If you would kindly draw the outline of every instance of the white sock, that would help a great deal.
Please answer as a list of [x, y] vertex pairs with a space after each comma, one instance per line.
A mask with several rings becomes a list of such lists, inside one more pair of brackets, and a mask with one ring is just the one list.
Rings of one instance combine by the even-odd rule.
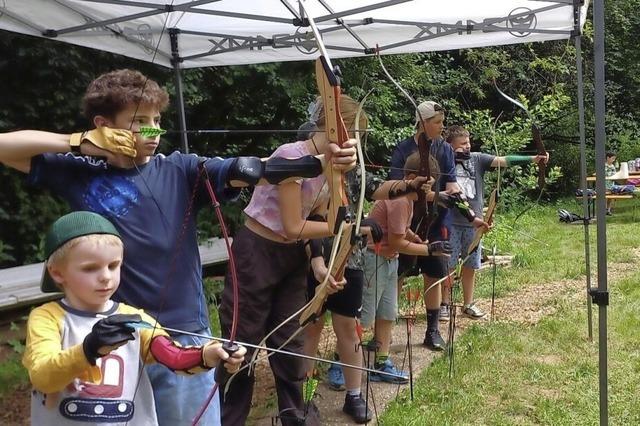
[[347, 392], [347, 395], [354, 396], [359, 396], [361, 392], [361, 390], [360, 388], [357, 388], [353, 389], [349, 389], [345, 392]]

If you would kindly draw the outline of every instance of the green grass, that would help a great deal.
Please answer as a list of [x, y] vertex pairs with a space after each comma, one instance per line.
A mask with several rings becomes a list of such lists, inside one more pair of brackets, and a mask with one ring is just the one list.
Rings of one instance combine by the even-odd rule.
[[27, 383], [28, 379], [27, 373], [21, 363], [21, 355], [17, 353], [10, 355], [4, 362], [0, 363], [0, 398], [14, 391], [20, 385]]
[[[464, 332], [456, 342], [455, 360], [456, 370], [453, 379], [448, 376], [449, 361], [443, 355], [420, 375], [416, 383], [414, 402], [408, 401], [406, 393], [401, 400], [395, 401], [380, 419], [382, 425], [593, 425], [598, 423], [599, 413], [597, 307], [594, 307], [594, 343], [588, 342], [587, 335], [586, 296], [577, 303], [575, 298], [564, 293], [550, 302], [555, 312], [534, 325], [505, 321], [475, 324]], [[632, 203], [618, 204], [615, 215], [607, 221], [608, 263], [623, 263], [624, 277], [610, 282], [611, 300], [608, 310], [609, 389], [609, 421], [617, 425], [640, 424], [640, 407], [638, 403], [640, 356], [638, 341], [640, 326], [640, 261], [631, 253], [640, 238], [636, 200]], [[496, 234], [499, 252], [515, 254], [514, 267], [498, 271], [496, 286], [498, 297], [507, 295], [527, 286], [545, 282], [559, 282], [565, 279], [585, 279], [583, 226], [562, 224], [557, 221], [556, 208], [563, 207], [578, 213], [579, 208], [567, 201], [554, 206], [533, 209], [518, 220], [516, 226], [545, 244], [508, 231], [504, 223], [511, 224], [512, 218], [498, 216]], [[477, 297], [491, 297], [491, 273], [482, 273], [478, 280]], [[592, 274], [596, 272], [596, 228], [591, 226]]]

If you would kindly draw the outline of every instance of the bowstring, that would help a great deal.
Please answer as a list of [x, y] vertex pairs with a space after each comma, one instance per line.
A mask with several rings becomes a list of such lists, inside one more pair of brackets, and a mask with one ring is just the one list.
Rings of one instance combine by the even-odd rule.
[[[142, 347], [143, 353], [142, 360], [143, 362], [137, 377], [132, 400], [134, 400], [140, 387], [141, 379], [146, 367], [145, 361], [149, 356], [151, 349], [151, 342], [159, 328], [158, 324], [158, 320], [164, 308], [169, 279], [175, 270], [178, 250], [174, 250], [169, 271], [161, 288], [161, 297], [160, 304], [146, 349]], [[136, 163], [134, 158], [131, 162], [146, 189], [149, 193], [152, 200], [159, 212], [167, 233], [170, 228], [168, 220], [142, 172]], [[195, 185], [182, 223], [182, 228], [178, 238], [178, 247], [181, 247], [191, 215], [190, 214], [195, 197]], [[164, 35], [171, 12], [167, 12], [151, 60], [152, 65], [157, 57], [160, 44]], [[150, 78], [146, 75], [141, 89], [138, 102], [137, 102], [131, 122], [128, 129], [130, 132], [133, 127], [134, 121], [138, 111], [142, 103], [143, 95]], [[170, 6], [174, 6], [175, 0], [172, 0]], [[199, 176], [197, 176], [196, 183], [197, 183]], [[128, 425], [129, 421], [124, 424]]]

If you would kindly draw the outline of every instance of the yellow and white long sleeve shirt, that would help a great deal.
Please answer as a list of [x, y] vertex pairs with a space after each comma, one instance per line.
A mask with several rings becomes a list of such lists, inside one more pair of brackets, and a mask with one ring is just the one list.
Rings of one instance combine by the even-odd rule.
[[28, 318], [26, 350], [23, 359], [23, 364], [27, 368], [33, 388], [31, 403], [31, 424], [41, 426], [77, 425], [81, 422], [90, 422], [96, 425], [158, 425], [151, 386], [145, 371], [140, 374], [145, 363], [155, 362], [149, 350], [152, 338], [167, 334], [161, 329], [136, 329], [133, 340], [97, 360], [95, 366], [91, 365], [86, 358], [82, 346], [84, 339], [91, 331], [94, 324], [102, 318], [116, 314], [139, 314], [144, 321], [154, 324], [155, 320], [140, 310], [121, 303], [114, 302], [109, 310], [98, 314], [80, 311], [69, 306], [63, 301], [50, 302], [33, 310]]

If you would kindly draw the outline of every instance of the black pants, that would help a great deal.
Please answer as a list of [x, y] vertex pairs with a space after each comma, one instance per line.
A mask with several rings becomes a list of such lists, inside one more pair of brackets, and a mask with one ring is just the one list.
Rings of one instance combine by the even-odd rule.
[[[306, 273], [308, 269], [308, 260], [302, 244], [282, 244], [265, 239], [243, 227], [234, 239], [232, 249], [235, 259], [239, 285], [239, 309], [236, 340], [256, 344], [267, 334], [284, 320], [306, 303]], [[287, 413], [304, 413], [302, 387], [305, 376], [305, 368], [301, 358], [275, 354], [268, 359], [275, 379], [279, 411]], [[227, 426], [244, 425], [250, 409], [255, 377], [243, 371], [234, 378], [222, 403], [222, 425]], [[221, 305], [219, 312], [223, 336], [228, 337], [231, 331], [233, 307], [233, 288], [229, 271], [226, 276]], [[299, 323], [297, 317], [286, 324], [269, 338], [267, 346], [277, 348], [298, 330]], [[302, 338], [300, 334], [282, 349], [302, 354]], [[285, 419], [281, 422], [285, 425], [299, 424], [292, 420]], [[320, 424], [317, 420], [309, 419], [306, 424]], [[249, 348], [245, 359], [250, 359], [252, 352]]]

